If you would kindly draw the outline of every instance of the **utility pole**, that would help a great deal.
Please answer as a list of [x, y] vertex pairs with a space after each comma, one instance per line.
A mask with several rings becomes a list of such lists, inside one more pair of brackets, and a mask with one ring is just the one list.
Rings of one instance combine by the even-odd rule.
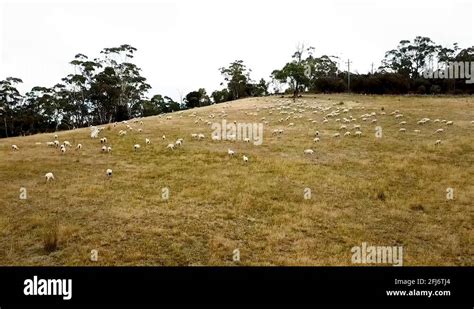
[[374, 72], [374, 64], [372, 61], [371, 68], [371, 73], [373, 76]]
[[348, 92], [350, 92], [350, 64], [351, 62], [349, 58], [346, 63], [347, 63], [348, 69], [347, 68], [348, 80]]

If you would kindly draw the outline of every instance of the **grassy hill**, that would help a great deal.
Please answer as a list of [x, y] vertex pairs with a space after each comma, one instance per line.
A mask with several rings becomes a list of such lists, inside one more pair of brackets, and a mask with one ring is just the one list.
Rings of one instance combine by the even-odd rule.
[[[54, 140], [54, 133], [0, 140], [0, 265], [351, 265], [351, 247], [365, 243], [382, 246], [403, 246], [404, 265], [474, 265], [474, 164], [473, 137], [474, 101], [472, 97], [435, 97], [319, 95], [304, 97], [295, 102], [277, 97], [247, 99], [171, 114], [172, 118], [155, 116], [127, 122], [133, 129], [120, 138], [118, 131], [127, 129], [126, 124], [104, 125], [99, 137], [107, 137], [112, 153], [102, 153], [100, 139], [90, 139], [90, 128], [58, 132], [58, 141], [69, 141], [74, 145], [63, 154], [57, 149], [46, 146], [46, 142]], [[265, 123], [262, 145], [236, 141], [212, 141], [210, 123], [221, 122], [224, 112], [228, 122]], [[165, 147], [180, 137], [184, 144], [173, 151]], [[339, 130], [343, 117], [358, 119], [347, 124], [347, 130]], [[354, 137], [353, 124], [361, 124], [362, 137]], [[340, 113], [323, 124], [323, 117], [337, 109]], [[446, 200], [447, 188], [454, 188], [454, 200]], [[44, 174], [54, 172], [55, 181], [45, 182]], [[91, 250], [98, 250], [98, 261], [90, 261]], [[437, 118], [455, 122], [452, 126], [433, 121]], [[382, 138], [375, 138], [375, 126], [382, 127]], [[233, 261], [234, 249], [240, 250], [240, 262]], [[203, 140], [191, 138], [192, 133], [206, 134]], [[423, 126], [416, 123], [423, 117], [432, 119]], [[27, 199], [20, 199], [20, 188], [26, 188]], [[169, 188], [169, 200], [163, 199], [163, 188]], [[373, 112], [377, 114], [363, 121], [360, 116]], [[311, 199], [305, 199], [305, 188], [311, 189]], [[114, 175], [109, 179], [104, 172], [110, 167]], [[396, 110], [404, 115], [400, 119], [390, 114]], [[233, 158], [227, 154], [228, 147], [237, 152]], [[314, 149], [314, 155], [304, 155], [303, 150]], [[320, 142], [313, 141], [317, 129], [320, 133]], [[284, 129], [282, 134], [271, 134], [274, 129]], [[248, 163], [242, 162], [243, 153], [250, 158]], [[78, 142], [84, 146], [81, 150], [73, 149]], [[135, 143], [142, 145], [138, 152], [133, 149]], [[19, 151], [12, 151], [11, 144], [17, 144]], [[145, 145], [145, 138], [151, 139], [151, 145]], [[342, 133], [338, 139], [332, 136], [337, 132]], [[348, 130], [352, 136], [342, 136]], [[445, 132], [434, 133], [441, 127]]]

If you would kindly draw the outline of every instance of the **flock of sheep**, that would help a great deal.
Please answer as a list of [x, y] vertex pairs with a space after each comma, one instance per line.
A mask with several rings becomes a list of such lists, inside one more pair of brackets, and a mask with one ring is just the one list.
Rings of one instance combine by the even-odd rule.
[[[377, 125], [378, 121], [377, 117], [390, 117], [399, 122], [392, 125], [400, 125], [399, 132], [403, 134], [407, 131], [405, 127], [408, 123], [401, 112], [397, 110], [387, 114], [382, 107], [379, 112], [364, 113], [360, 115], [355, 115], [358, 111], [362, 111], [366, 108], [362, 106], [349, 107], [338, 104], [329, 105], [316, 104], [303, 100], [296, 102], [279, 98], [273, 106], [253, 106], [255, 112], [245, 111], [246, 116], [257, 116], [262, 112], [269, 116], [279, 114], [281, 118], [271, 125], [266, 116], [259, 119], [266, 125], [270, 125], [294, 127], [296, 120], [303, 119], [304, 113], [309, 112], [314, 115], [302, 121], [308, 121], [318, 127], [324, 128], [332, 123], [337, 124], [336, 132], [329, 135], [333, 138], [353, 137], [361, 137], [363, 133], [361, 123], [365, 123], [364, 130], [371, 125]], [[66, 140], [60, 143], [58, 139], [58, 135], [54, 135], [54, 141], [45, 142], [48, 147], [57, 148], [63, 154], [68, 153], [68, 148], [72, 148], [72, 144]], [[430, 123], [453, 127], [453, 120], [423, 118], [416, 122], [419, 127]], [[130, 131], [143, 132], [142, 128], [133, 128], [127, 120], [120, 123], [113, 123], [112, 127], [123, 126], [118, 133], [119, 137], [123, 137]], [[231, 108], [231, 104], [225, 102], [221, 111], [216, 113], [211, 112], [206, 116], [211, 119], [219, 118], [224, 119], [228, 117], [227, 109]], [[104, 153], [112, 153], [112, 148], [108, 141], [107, 137], [101, 137], [99, 141], [101, 146], [100, 151]], [[196, 124], [203, 123], [207, 125], [212, 125], [211, 121], [203, 118], [194, 111], [186, 116], [197, 118], [194, 122]], [[98, 139], [104, 127], [91, 127], [90, 137], [94, 140]], [[174, 143], [169, 143], [166, 148], [172, 150], [183, 145], [184, 139], [179, 137]], [[198, 141], [205, 139], [205, 133], [192, 133], [191, 138]], [[271, 130], [272, 136], [279, 136], [285, 132], [281, 127]], [[315, 130], [313, 142], [319, 143], [324, 135]], [[49, 172], [44, 175], [47, 182], [55, 179], [53, 172]], [[439, 135], [445, 132], [447, 128], [438, 128], [430, 135]], [[313, 155], [315, 151], [309, 148], [303, 151], [303, 155]], [[227, 153], [230, 157], [235, 157], [236, 151], [228, 148]], [[138, 152], [141, 148], [141, 144], [133, 144], [133, 150]], [[139, 119], [131, 120], [134, 124], [144, 125], [143, 121]], [[249, 163], [249, 157], [243, 153], [242, 158], [244, 163]], [[112, 171], [109, 167], [105, 173], [107, 177], [112, 177]], [[211, 141], [219, 141], [221, 137], [211, 135]], [[237, 136], [227, 135], [227, 140], [235, 141]], [[74, 147], [78, 152], [82, 149], [83, 145], [79, 143]], [[145, 145], [151, 145], [151, 138], [144, 138]], [[21, 149], [16, 145], [10, 145], [13, 152]], [[434, 145], [441, 145], [442, 139], [435, 139]], [[185, 113], [181, 111], [176, 113], [179, 117], [184, 117]], [[173, 115], [166, 115], [164, 119], [169, 120], [173, 119]], [[422, 129], [414, 129], [414, 133], [420, 134]], [[250, 142], [250, 138], [243, 138], [243, 142]], [[316, 116], [320, 116], [320, 122], [316, 121]], [[167, 139], [164, 134], [161, 139]], [[164, 118], [160, 114], [158, 118]]]

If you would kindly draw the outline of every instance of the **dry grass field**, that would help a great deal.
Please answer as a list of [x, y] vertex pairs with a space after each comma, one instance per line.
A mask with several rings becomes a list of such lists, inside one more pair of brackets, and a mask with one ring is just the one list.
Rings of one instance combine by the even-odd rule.
[[[90, 139], [90, 128], [56, 133], [60, 142], [67, 140], [73, 145], [65, 154], [45, 144], [54, 140], [54, 133], [0, 140], [0, 265], [351, 265], [351, 247], [365, 243], [382, 246], [403, 246], [404, 265], [474, 265], [474, 97], [369, 96], [347, 95], [308, 95], [293, 102], [288, 98], [271, 97], [247, 99], [172, 114], [172, 119], [156, 116], [128, 122], [134, 130], [119, 138], [118, 133], [126, 124], [106, 125], [99, 135], [106, 138], [113, 149], [111, 153], [102, 153], [100, 139]], [[224, 110], [228, 122], [260, 123], [266, 121], [262, 145], [235, 141], [212, 141], [209, 122], [221, 122]], [[342, 119], [350, 116], [358, 120], [346, 124], [352, 136], [343, 136]], [[165, 147], [180, 137], [184, 144], [173, 151]], [[340, 114], [323, 123], [323, 116], [338, 109]], [[362, 137], [354, 136], [353, 124], [361, 124]], [[44, 174], [54, 172], [55, 180], [46, 183]], [[454, 188], [454, 200], [447, 200], [447, 188]], [[233, 262], [234, 249], [240, 250], [240, 262]], [[375, 138], [375, 126], [382, 127], [382, 138]], [[169, 200], [162, 199], [162, 188], [169, 188]], [[204, 140], [192, 139], [192, 133], [204, 133]], [[304, 199], [304, 188], [311, 188], [311, 199]], [[91, 250], [98, 250], [98, 261], [91, 261]], [[437, 118], [454, 122], [452, 126], [433, 121]], [[20, 199], [20, 188], [26, 188], [27, 199]], [[377, 113], [363, 122], [361, 115], [373, 112]], [[422, 126], [416, 123], [426, 117], [432, 119]], [[391, 113], [397, 109], [404, 117], [396, 118]], [[228, 147], [237, 152], [233, 158], [227, 154]], [[304, 155], [303, 150], [314, 149], [314, 155]], [[320, 142], [313, 141], [317, 129], [320, 133]], [[273, 135], [271, 131], [282, 128], [283, 134]], [[113, 176], [109, 179], [104, 171], [113, 169]], [[82, 143], [84, 149], [74, 150], [76, 143]], [[249, 156], [249, 163], [243, 163], [242, 154]], [[132, 148], [137, 142], [142, 146], [137, 152]], [[12, 151], [11, 144], [16, 144], [20, 150]], [[151, 139], [151, 145], [145, 145], [145, 138]], [[337, 132], [342, 133], [338, 139], [332, 136]], [[434, 133], [441, 127], [445, 132]]]

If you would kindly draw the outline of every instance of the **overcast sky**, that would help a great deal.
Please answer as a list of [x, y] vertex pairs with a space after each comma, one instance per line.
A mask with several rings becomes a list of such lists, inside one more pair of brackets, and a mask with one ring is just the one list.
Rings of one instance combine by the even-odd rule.
[[22, 78], [25, 83], [19, 87], [22, 93], [37, 85], [52, 86], [73, 70], [69, 63], [78, 52], [93, 58], [98, 56], [101, 49], [127, 43], [138, 49], [134, 60], [152, 87], [151, 94], [169, 95], [176, 100], [190, 91], [203, 87], [210, 93], [220, 87], [221, 77], [217, 69], [237, 59], [243, 60], [252, 70], [252, 79], [268, 78], [272, 70], [282, 67], [289, 59], [299, 41], [316, 49], [316, 55], [328, 54], [342, 57], [341, 66], [350, 57], [354, 71], [365, 73], [369, 71], [373, 62], [376, 68], [387, 50], [394, 48], [401, 39], [412, 39], [418, 35], [428, 36], [438, 44], [449, 45], [457, 41], [462, 48], [474, 45], [474, 8], [472, 0], [393, 0], [388, 1], [364, 0], [327, 1], [305, 0], [218, 0], [126, 1], [16, 1], [0, 0], [0, 79], [10, 76]]

